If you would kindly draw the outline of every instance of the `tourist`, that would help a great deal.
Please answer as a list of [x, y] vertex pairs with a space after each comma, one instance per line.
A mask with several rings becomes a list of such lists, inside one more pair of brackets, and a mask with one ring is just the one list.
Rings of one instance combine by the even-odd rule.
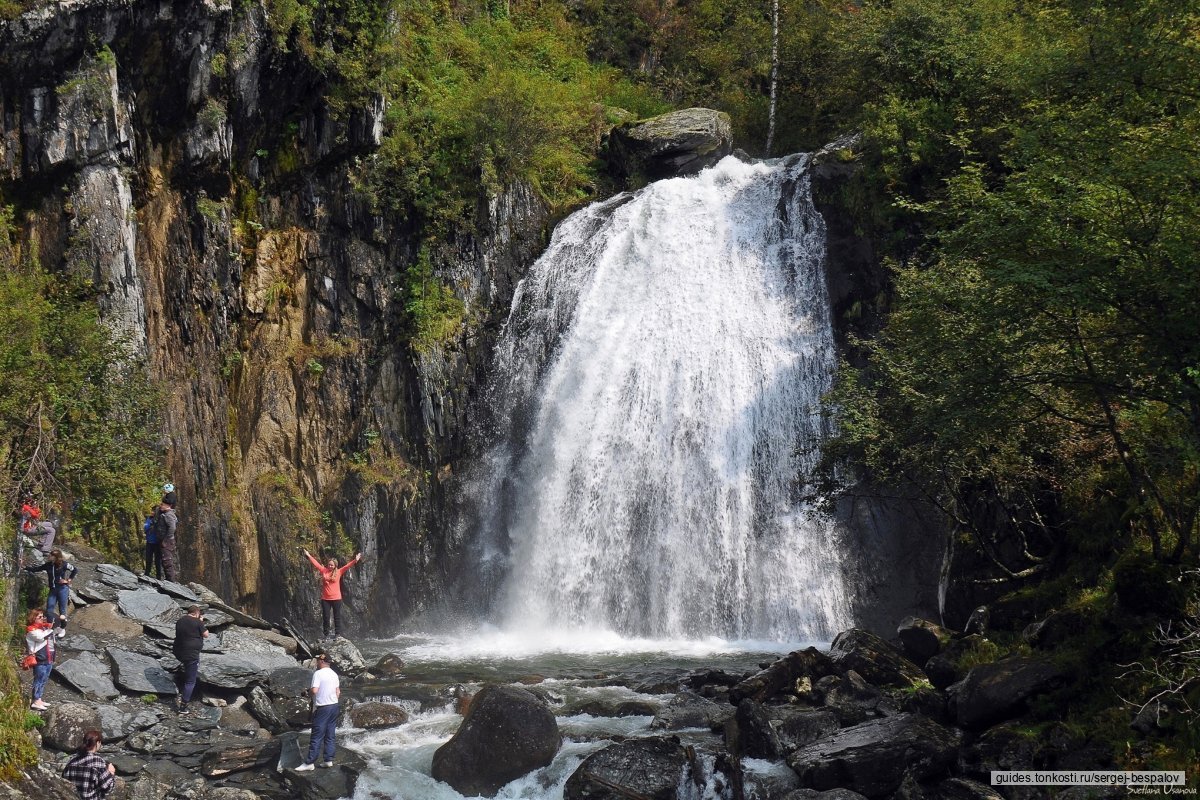
[[34, 657], [33, 674], [30, 709], [45, 711], [48, 707], [42, 699], [42, 695], [55, 661], [55, 642], [59, 632], [56, 628], [65, 623], [65, 617], [61, 616], [52, 623], [47, 621], [46, 613], [38, 609], [33, 609], [28, 613], [25, 642], [28, 653]]
[[162, 502], [159, 506], [155, 519], [154, 528], [167, 581], [177, 582], [179, 578], [178, 557], [176, 543], [176, 532], [178, 520], [174, 507], [168, 503]]
[[164, 574], [162, 552], [156, 526], [156, 520], [158, 508], [154, 507], [144, 521], [143, 530], [145, 538], [144, 563], [144, 573], [147, 577], [151, 577], [151, 568], [153, 565], [155, 572], [154, 577], [161, 580]]
[[177, 700], [177, 709], [180, 715], [188, 715], [188, 708], [197, 680], [200, 653], [203, 647], [203, 641], [209, 634], [201, 614], [201, 606], [193, 604], [189, 608], [187, 613], [177, 621], [173, 649], [173, 653], [180, 663], [179, 681], [178, 682], [180, 693]]
[[[328, 656], [324, 653], [318, 653], [315, 658], [317, 668], [313, 674], [309, 693], [314, 705], [310, 745], [306, 759], [302, 764], [296, 767], [296, 771], [311, 771], [316, 765], [327, 769], [334, 766], [336, 728], [339, 718], [340, 681], [336, 673], [330, 668]], [[317, 765], [317, 760], [323, 748], [325, 758]]]
[[345, 572], [363, 559], [362, 553], [358, 553], [350, 562], [339, 568], [335, 558], [330, 558], [324, 566], [306, 549], [303, 549], [304, 554], [312, 564], [319, 574], [322, 592], [321, 596], [322, 610], [323, 634], [326, 639], [330, 636], [332, 617], [332, 631], [334, 637], [340, 636], [341, 625], [340, 616], [342, 602], [341, 579]]
[[46, 606], [46, 616], [50, 619], [61, 619], [65, 631], [71, 582], [79, 570], [66, 560], [61, 550], [54, 547], [50, 552], [50, 559], [41, 565], [25, 567], [25, 571], [32, 573], [43, 571], [48, 572], [49, 594]]
[[102, 744], [102, 738], [99, 731], [89, 730], [84, 735], [81, 743], [76, 752], [68, 762], [62, 773], [63, 777], [73, 782], [81, 800], [102, 800], [113, 790], [115, 783], [115, 766], [107, 762], [97, 754]]

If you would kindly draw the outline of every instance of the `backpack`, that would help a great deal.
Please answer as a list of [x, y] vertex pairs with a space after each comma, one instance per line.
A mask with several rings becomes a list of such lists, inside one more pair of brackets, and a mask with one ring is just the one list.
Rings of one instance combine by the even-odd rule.
[[143, 528], [146, 544], [156, 544], [158, 541], [157, 528], [157, 514], [146, 516]]

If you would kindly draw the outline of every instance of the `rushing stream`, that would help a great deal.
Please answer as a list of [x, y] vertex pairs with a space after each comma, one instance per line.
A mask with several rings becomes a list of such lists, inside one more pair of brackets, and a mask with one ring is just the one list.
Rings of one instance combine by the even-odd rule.
[[[825, 227], [810, 198], [805, 155], [754, 165], [730, 158], [694, 177], [666, 180], [578, 211], [559, 225], [548, 248], [519, 286], [496, 353], [493, 376], [477, 423], [487, 443], [464, 493], [460, 534], [476, 554], [488, 626], [450, 637], [412, 637], [378, 645], [399, 652], [409, 667], [391, 699], [413, 714], [408, 724], [378, 733], [352, 732], [349, 740], [372, 762], [356, 797], [458, 800], [459, 794], [428, 777], [433, 753], [459, 726], [448, 689], [458, 683], [471, 690], [488, 681], [535, 683], [557, 714], [565, 742], [553, 764], [507, 786], [499, 797], [555, 800], [581, 760], [616, 737], [648, 735], [653, 714], [668, 703], [680, 678], [694, 668], [722, 668], [737, 674], [806, 642], [827, 640], [850, 623], [844, 556], [834, 524], [800, 499], [800, 484], [811, 469], [825, 431], [819, 400], [831, 383], [835, 361], [824, 270]], [[618, 717], [590, 712], [622, 700], [647, 713]], [[695, 738], [698, 752], [714, 734], [701, 728], [679, 734]], [[750, 764], [750, 772], [780, 767]]]

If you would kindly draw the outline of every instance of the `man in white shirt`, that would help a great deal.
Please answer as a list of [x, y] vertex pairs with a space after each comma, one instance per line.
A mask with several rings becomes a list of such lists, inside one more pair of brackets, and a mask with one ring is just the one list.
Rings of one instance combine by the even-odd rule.
[[[304, 763], [296, 767], [296, 771], [311, 771], [316, 766], [327, 768], [334, 767], [335, 743], [335, 734], [340, 712], [340, 682], [336, 673], [330, 668], [328, 656], [324, 653], [320, 653], [315, 656], [317, 668], [312, 677], [310, 695], [314, 703], [312, 718], [312, 729], [310, 746]], [[321, 754], [323, 744], [325, 759], [318, 764], [317, 759]]]

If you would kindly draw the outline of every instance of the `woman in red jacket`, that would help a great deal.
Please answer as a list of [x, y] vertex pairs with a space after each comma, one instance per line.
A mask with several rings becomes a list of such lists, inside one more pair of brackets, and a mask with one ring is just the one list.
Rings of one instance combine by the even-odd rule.
[[322, 606], [323, 633], [325, 638], [329, 638], [332, 618], [332, 629], [334, 637], [340, 636], [340, 612], [342, 601], [341, 580], [344, 573], [363, 559], [362, 553], [358, 553], [350, 562], [339, 568], [335, 558], [330, 558], [324, 566], [305, 548], [304, 553], [317, 571], [321, 582], [322, 594], [321, 600]]

